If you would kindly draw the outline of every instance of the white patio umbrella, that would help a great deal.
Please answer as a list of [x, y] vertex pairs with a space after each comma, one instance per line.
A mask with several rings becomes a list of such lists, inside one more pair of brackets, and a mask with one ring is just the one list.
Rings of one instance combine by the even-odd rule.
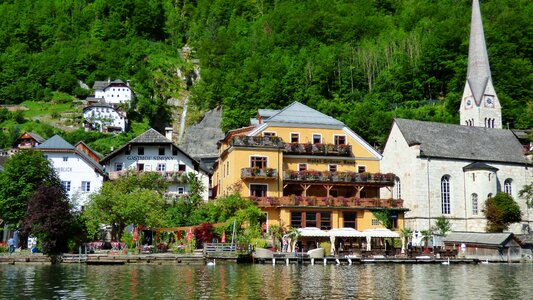
[[401, 236], [396, 232], [392, 231], [386, 228], [375, 228], [373, 229], [367, 229], [362, 232], [366, 237], [367, 241], [367, 251], [371, 251], [371, 238], [398, 238]]

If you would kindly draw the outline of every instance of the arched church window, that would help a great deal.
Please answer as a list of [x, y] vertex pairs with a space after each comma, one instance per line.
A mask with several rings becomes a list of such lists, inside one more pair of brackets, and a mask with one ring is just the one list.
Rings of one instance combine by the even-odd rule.
[[477, 215], [479, 210], [478, 209], [478, 195], [475, 193], [473, 193], [471, 197], [472, 203], [472, 213], [473, 215]]
[[398, 176], [397, 178], [396, 176], [395, 181], [395, 187], [396, 199], [401, 199], [401, 182]]
[[492, 123], [491, 126], [493, 128], [495, 128], [495, 120], [493, 117], [491, 123]]
[[450, 194], [450, 176], [446, 175], [441, 178], [441, 206], [442, 214], [449, 214], [451, 213]]
[[493, 196], [492, 193], [490, 193], [487, 195], [487, 199], [493, 198], [491, 197]]
[[511, 196], [512, 196], [512, 179], [506, 179], [504, 183], [504, 192]]

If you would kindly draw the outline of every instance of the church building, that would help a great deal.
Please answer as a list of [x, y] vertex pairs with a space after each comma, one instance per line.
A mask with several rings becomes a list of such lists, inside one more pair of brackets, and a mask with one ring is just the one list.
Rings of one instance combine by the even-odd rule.
[[473, 0], [467, 78], [460, 108], [460, 125], [447, 124], [401, 119], [395, 119], [383, 152], [383, 159], [381, 163], [381, 173], [390, 172], [396, 174], [394, 198], [403, 199], [405, 207], [409, 209], [405, 214], [405, 226], [418, 231], [427, 229], [435, 225], [436, 218], [444, 216], [451, 220], [453, 231], [486, 231], [486, 220], [483, 212], [485, 200], [499, 192], [509, 193], [520, 206], [522, 213], [522, 222], [511, 225], [512, 232], [528, 231], [533, 212], [526, 206], [525, 199], [521, 199], [518, 195], [519, 190], [533, 181], [531, 163], [526, 156], [520, 143], [511, 130], [502, 129], [502, 121], [501, 106], [493, 86], [478, 0]]

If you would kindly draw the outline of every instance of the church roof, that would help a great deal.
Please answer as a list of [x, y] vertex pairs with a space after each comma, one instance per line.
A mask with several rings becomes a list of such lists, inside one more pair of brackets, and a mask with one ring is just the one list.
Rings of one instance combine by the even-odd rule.
[[472, 8], [471, 27], [469, 46], [467, 79], [476, 103], [479, 104], [486, 88], [487, 83], [491, 77], [491, 73], [490, 68], [483, 27], [479, 3], [479, 0], [473, 0]]
[[345, 127], [344, 123], [307, 106], [299, 102], [296, 101], [291, 104], [264, 121], [264, 123], [281, 123], [304, 124], [323, 125], [341, 127]]
[[396, 124], [409, 145], [420, 144], [420, 155], [424, 157], [433, 157], [491, 162], [521, 163], [522, 164], [527, 163], [527, 158], [523, 155], [522, 146], [510, 130], [499, 129], [468, 126], [402, 119], [395, 119]]

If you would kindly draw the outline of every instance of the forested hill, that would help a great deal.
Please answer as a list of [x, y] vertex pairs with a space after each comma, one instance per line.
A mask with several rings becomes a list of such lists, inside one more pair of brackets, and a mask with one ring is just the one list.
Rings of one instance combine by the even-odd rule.
[[[371, 142], [383, 142], [393, 118], [397, 117], [457, 123], [459, 103], [465, 83], [471, 11], [471, 0], [207, 0], [95, 0], [14, 0], [3, 2], [0, 7], [0, 102], [18, 103], [27, 99], [45, 100], [56, 90], [83, 97], [88, 93], [79, 87], [78, 79], [92, 86], [93, 81], [111, 78], [130, 79], [138, 97], [137, 111], [157, 125], [166, 109], [164, 104], [182, 88], [174, 70], [192, 68], [179, 58], [178, 51], [185, 43], [191, 46], [201, 65], [201, 81], [193, 87], [192, 103], [200, 109], [222, 106], [224, 110], [223, 130], [244, 126], [258, 108], [280, 108], [297, 100], [339, 119]], [[533, 128], [533, 21], [533, 0], [487, 0], [480, 1], [493, 79], [503, 110], [504, 122], [515, 128]]]

